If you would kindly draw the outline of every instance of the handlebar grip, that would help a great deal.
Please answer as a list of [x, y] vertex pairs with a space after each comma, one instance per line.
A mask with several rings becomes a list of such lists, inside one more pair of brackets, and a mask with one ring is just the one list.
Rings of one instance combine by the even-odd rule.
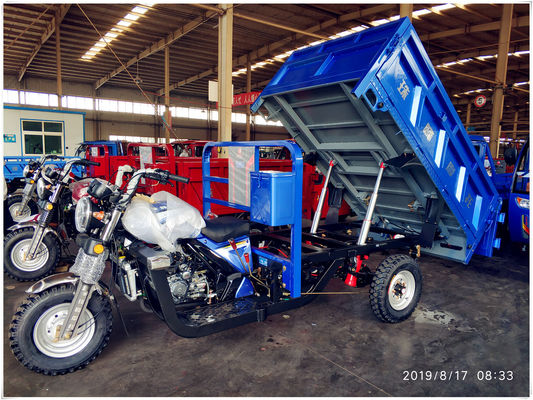
[[172, 174], [169, 173], [168, 178], [169, 179], [179, 182], [185, 183], [189, 183], [189, 178], [176, 175]]
[[87, 165], [100, 166], [100, 164], [99, 162], [83, 159], [76, 161], [75, 164]]

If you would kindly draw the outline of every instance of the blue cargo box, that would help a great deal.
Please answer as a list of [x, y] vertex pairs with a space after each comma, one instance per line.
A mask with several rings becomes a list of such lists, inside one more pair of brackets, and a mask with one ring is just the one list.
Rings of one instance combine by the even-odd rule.
[[294, 212], [291, 200], [294, 196], [294, 178], [295, 174], [291, 173], [275, 171], [254, 171], [250, 172], [251, 190], [250, 213], [250, 220], [256, 222], [271, 226], [278, 226], [292, 224], [294, 217]]
[[[6, 182], [10, 182], [15, 179], [19, 179], [23, 178], [23, 171], [26, 166], [30, 160], [37, 160], [41, 157], [4, 157], [4, 177]], [[65, 162], [74, 157], [64, 157], [64, 160], [49, 160], [45, 162], [45, 165], [50, 165], [56, 168], [64, 168]], [[72, 171], [76, 176], [81, 177], [85, 172], [85, 167], [78, 165], [73, 165]]]
[[344, 188], [344, 198], [362, 220], [365, 213], [368, 199], [373, 189], [380, 162], [406, 153], [414, 155], [414, 159], [401, 168], [387, 167], [382, 181], [373, 222], [377, 225], [414, 232], [421, 232], [428, 200], [442, 201], [443, 206], [438, 219], [438, 230], [432, 247], [423, 249], [426, 253], [467, 263], [474, 253], [490, 256], [494, 245], [498, 245], [495, 235], [501, 200], [469, 138], [410, 21], [405, 18], [348, 36], [294, 52], [263, 91], [252, 107], [253, 112], [260, 110], [269, 119], [279, 120], [305, 152], [315, 151], [319, 154], [318, 168], [325, 174], [331, 158], [337, 162], [330, 177], [335, 187]]

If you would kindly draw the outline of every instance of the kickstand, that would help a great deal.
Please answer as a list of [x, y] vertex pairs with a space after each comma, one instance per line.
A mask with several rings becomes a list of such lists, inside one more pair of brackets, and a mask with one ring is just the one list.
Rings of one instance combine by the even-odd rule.
[[118, 302], [111, 289], [109, 289], [110, 295], [111, 296], [109, 296], [116, 309], [118, 315], [123, 327], [127, 337], [128, 335], [129, 337], [129, 333], [126, 326], [125, 322], [121, 313], [120, 310]]

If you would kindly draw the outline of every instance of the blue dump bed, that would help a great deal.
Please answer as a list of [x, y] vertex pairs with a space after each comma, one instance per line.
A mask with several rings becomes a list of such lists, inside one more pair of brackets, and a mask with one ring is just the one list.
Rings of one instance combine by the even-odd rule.
[[493, 183], [487, 174], [482, 160], [476, 152], [410, 21], [405, 18], [293, 53], [270, 82], [252, 107], [253, 112], [260, 110], [267, 118], [280, 120], [291, 135], [306, 153], [315, 151], [319, 154], [317, 166], [325, 174], [330, 159], [337, 161], [330, 178], [336, 187], [344, 188], [344, 198], [362, 220], [378, 173], [379, 163], [406, 153], [412, 159], [401, 167], [390, 166], [386, 168], [381, 184], [373, 221], [377, 225], [420, 232], [427, 216], [425, 208], [438, 203], [438, 228], [431, 248], [421, 249], [426, 253], [467, 263], [474, 253], [490, 256], [499, 243], [495, 235], [501, 200]]

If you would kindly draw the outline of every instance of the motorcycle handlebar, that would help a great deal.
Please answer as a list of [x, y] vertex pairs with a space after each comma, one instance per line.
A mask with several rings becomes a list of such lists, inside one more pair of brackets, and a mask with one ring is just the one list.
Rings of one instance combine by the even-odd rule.
[[176, 175], [172, 174], [169, 173], [168, 178], [169, 179], [179, 182], [186, 183], [186, 184], [189, 183], [189, 178]]
[[99, 162], [83, 159], [75, 161], [75, 164], [82, 165], [87, 165], [100, 166], [100, 162]]

